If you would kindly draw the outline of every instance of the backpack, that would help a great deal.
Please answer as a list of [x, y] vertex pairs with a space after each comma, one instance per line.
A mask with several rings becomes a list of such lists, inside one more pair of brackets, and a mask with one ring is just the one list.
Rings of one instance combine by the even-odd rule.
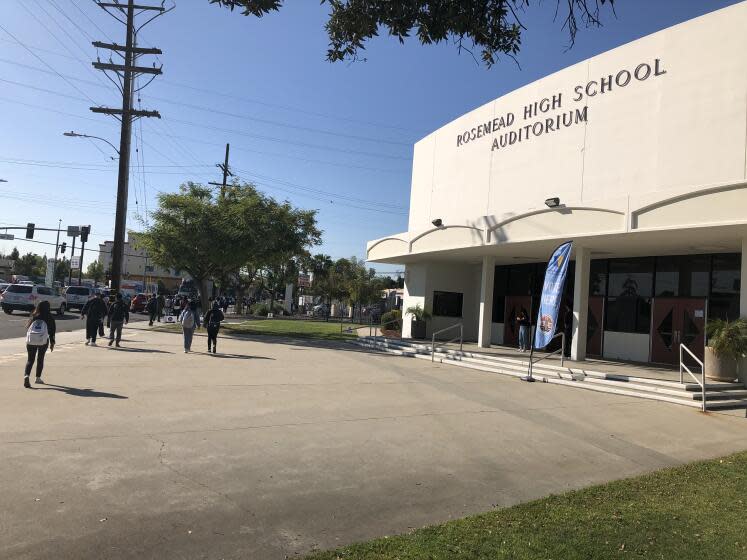
[[48, 328], [46, 322], [40, 319], [37, 319], [32, 322], [27, 331], [26, 341], [27, 345], [36, 346], [43, 346], [47, 344], [49, 340]]
[[221, 320], [223, 319], [222, 314], [220, 311], [213, 309], [210, 313], [210, 318], [208, 323], [208, 327], [213, 328], [219, 328]]
[[191, 310], [185, 311], [181, 322], [183, 327], [189, 329], [193, 328], [195, 323], [193, 314]]

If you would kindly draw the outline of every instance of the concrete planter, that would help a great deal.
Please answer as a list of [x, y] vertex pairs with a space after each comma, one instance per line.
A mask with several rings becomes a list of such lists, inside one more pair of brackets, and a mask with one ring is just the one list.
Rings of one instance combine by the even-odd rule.
[[740, 383], [747, 385], [747, 357], [743, 357], [739, 362], [737, 374]]
[[415, 339], [426, 339], [426, 321], [418, 321], [413, 319], [411, 323], [411, 337]]
[[704, 361], [706, 377], [711, 380], [725, 382], [733, 382], [737, 377], [737, 359], [721, 358], [717, 357], [715, 353], [711, 347], [705, 346], [705, 359]]

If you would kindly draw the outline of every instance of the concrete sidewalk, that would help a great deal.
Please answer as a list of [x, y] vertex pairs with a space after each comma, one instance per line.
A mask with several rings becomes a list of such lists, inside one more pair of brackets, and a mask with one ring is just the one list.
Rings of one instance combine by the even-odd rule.
[[272, 338], [219, 340], [219, 356], [203, 354], [206, 337], [196, 336], [193, 355], [181, 352], [181, 335], [154, 331], [139, 325], [127, 330], [123, 350], [83, 346], [81, 332], [60, 334], [56, 351], [47, 355], [46, 385], [30, 390], [22, 388], [23, 340], [0, 340], [0, 559], [58, 558], [208, 558], [275, 559], [393, 533], [567, 490], [746, 448], [747, 420], [735, 416], [708, 414], [658, 403], [537, 384], [427, 362], [365, 352], [352, 345], [300, 341], [282, 343]]

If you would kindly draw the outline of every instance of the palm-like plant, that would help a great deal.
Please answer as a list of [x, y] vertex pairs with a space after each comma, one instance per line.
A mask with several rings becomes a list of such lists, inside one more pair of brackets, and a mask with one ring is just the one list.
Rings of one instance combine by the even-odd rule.
[[429, 320], [433, 315], [426, 309], [425, 309], [418, 303], [417, 305], [409, 307], [406, 309], [405, 313], [413, 316], [416, 321], [420, 322]]
[[747, 355], [747, 319], [742, 318], [734, 321], [726, 321], [718, 319], [709, 322], [706, 329], [708, 337], [708, 344], [713, 350], [717, 357], [729, 359], [737, 359]]

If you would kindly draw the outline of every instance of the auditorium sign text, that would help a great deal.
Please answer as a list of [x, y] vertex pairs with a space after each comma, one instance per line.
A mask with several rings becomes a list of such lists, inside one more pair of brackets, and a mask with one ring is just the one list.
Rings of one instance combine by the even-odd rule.
[[[473, 127], [457, 135], [456, 142], [457, 148], [485, 137], [492, 137], [491, 150], [503, 149], [518, 143], [525, 142], [537, 137], [587, 122], [589, 118], [589, 106], [584, 104], [586, 99], [600, 95], [604, 95], [631, 85], [661, 76], [667, 73], [663, 68], [660, 59], [655, 59], [653, 63], [641, 63], [633, 69], [623, 69], [615, 74], [611, 74], [575, 87], [571, 96], [560, 92], [524, 106], [522, 111], [518, 113], [509, 112]], [[575, 105], [563, 103], [569, 98]], [[519, 121], [516, 114], [522, 115], [523, 119]]]

